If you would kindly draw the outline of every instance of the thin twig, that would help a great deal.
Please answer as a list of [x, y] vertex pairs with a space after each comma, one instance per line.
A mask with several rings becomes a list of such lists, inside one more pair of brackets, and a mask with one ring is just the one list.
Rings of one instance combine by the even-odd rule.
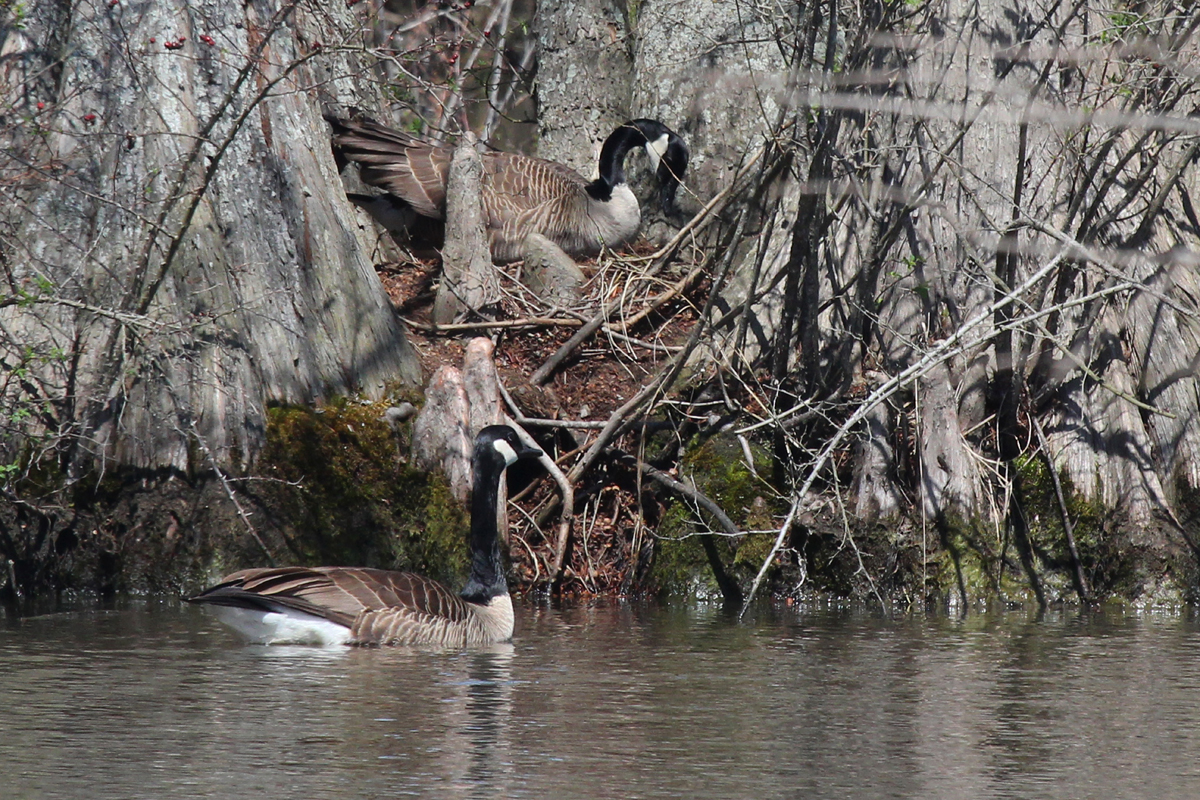
[[[574, 514], [574, 493], [572, 484], [551, 457], [543, 452], [538, 460], [559, 486], [561, 497], [560, 519], [553, 560], [548, 578], [550, 585], [556, 587], [561, 578]], [[506, 422], [516, 430], [518, 435], [527, 446], [539, 447], [536, 441], [513, 417], [506, 415]], [[501, 389], [507, 400], [511, 401], [501, 383]]]

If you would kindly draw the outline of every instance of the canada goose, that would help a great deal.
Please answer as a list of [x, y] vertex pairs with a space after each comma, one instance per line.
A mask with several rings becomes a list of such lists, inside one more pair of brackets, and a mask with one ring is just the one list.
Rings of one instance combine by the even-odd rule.
[[219, 617], [252, 640], [263, 643], [306, 643], [324, 645], [426, 644], [453, 647], [508, 641], [513, 633], [513, 609], [500, 558], [497, 519], [498, 486], [505, 468], [521, 458], [541, 456], [541, 451], [525, 447], [511, 427], [498, 425], [483, 428], [476, 438], [473, 465], [474, 474], [470, 535], [471, 572], [466, 586], [459, 595], [432, 579], [411, 573], [347, 567], [295, 567], [250, 569], [234, 573], [188, 601], [212, 606]]
[[[682, 139], [662, 123], [648, 119], [635, 119], [618, 126], [604, 142], [599, 159], [599, 177], [591, 182], [562, 164], [513, 153], [491, 151], [484, 154], [483, 207], [493, 261], [504, 262], [520, 259], [525, 236], [540, 232], [572, 256], [597, 254], [603, 246], [616, 247], [633, 239], [641, 221], [638, 201], [626, 183], [624, 161], [629, 150], [643, 145], [657, 176], [660, 203], [668, 214], [678, 214], [675, 193], [687, 167], [688, 151]], [[350, 120], [328, 117], [334, 131], [333, 141], [340, 157], [359, 163], [362, 181], [385, 190], [388, 195], [347, 195], [384, 226], [405, 235], [444, 219], [447, 182], [453, 147], [428, 142], [368, 120]]]

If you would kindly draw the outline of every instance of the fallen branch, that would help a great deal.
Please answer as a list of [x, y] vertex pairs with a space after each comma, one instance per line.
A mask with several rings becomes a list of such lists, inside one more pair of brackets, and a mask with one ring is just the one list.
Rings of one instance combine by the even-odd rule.
[[525, 426], [541, 428], [586, 429], [602, 429], [606, 423], [601, 421], [573, 420], [561, 420], [538, 418], [529, 418], [523, 417], [518, 420]]
[[697, 266], [687, 275], [671, 287], [650, 300], [643, 309], [627, 319], [623, 319], [621, 323], [621, 329], [626, 332], [667, 303], [682, 293], [704, 272], [708, 265], [707, 260]]
[[451, 333], [519, 328], [550, 327], [576, 327], [582, 324], [581, 320], [570, 318], [551, 318], [535, 317], [512, 320], [487, 321], [460, 323], [435, 324], [419, 322], [404, 317], [399, 317], [405, 324], [417, 330], [430, 333]]
[[610, 315], [620, 306], [620, 301], [613, 301], [603, 306], [601, 311], [588, 321], [565, 343], [553, 354], [530, 376], [529, 381], [532, 385], [537, 386], [544, 384], [549, 377], [576, 349], [602, 326]]
[[[439, 324], [421, 322], [400, 316], [401, 321], [413, 329], [430, 334], [448, 334], [507, 329], [525, 329], [541, 327], [577, 327], [584, 324], [585, 320], [574, 318], [529, 317], [520, 319]], [[648, 349], [666, 352], [674, 352], [677, 348], [646, 342], [619, 332], [605, 325], [605, 331], [610, 335], [622, 341]], [[656, 309], [648, 308], [636, 315], [635, 322]], [[4, 301], [0, 301], [1, 308]]]
[[744, 534], [718, 504], [694, 487], [676, 479], [628, 453], [617, 451], [618, 458], [632, 464], [641, 472], [669, 490], [697, 504], [713, 516], [725, 533], [736, 535]]
[[[645, 475], [678, 496], [694, 503], [709, 513], [716, 521], [726, 534], [737, 535], [744, 534], [718, 504], [695, 487], [678, 480], [637, 458], [631, 454], [620, 452], [619, 456], [622, 460], [633, 463], [641, 474]], [[743, 595], [740, 586], [725, 570], [711, 533], [702, 533], [700, 538], [715, 578], [726, 602], [733, 604], [741, 604]]]

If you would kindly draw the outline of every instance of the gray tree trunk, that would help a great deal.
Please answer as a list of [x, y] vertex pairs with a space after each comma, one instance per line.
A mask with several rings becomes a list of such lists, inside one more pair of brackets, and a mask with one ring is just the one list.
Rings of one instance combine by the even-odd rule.
[[[420, 368], [371, 266], [370, 239], [344, 195], [321, 114], [323, 104], [372, 106], [359, 55], [329, 46], [355, 40], [358, 23], [344, 5], [317, 8], [305, 3], [252, 2], [248, 4], [163, 2], [144, 5], [34, 5], [23, 25], [4, 27], [0, 79], [0, 259], [5, 281], [0, 311], [0, 363], [26, 379], [5, 381], [3, 401], [8, 412], [36, 409], [24, 425], [25, 442], [67, 443], [72, 474], [98, 462], [183, 470], [249, 463], [263, 439], [267, 403], [300, 403], [358, 391], [377, 398], [390, 388], [420, 384]], [[22, 456], [22, 442], [10, 429], [3, 443], [6, 461]]]
[[490, 255], [481, 201], [483, 165], [474, 135], [468, 132], [455, 150], [448, 177], [447, 198], [446, 242], [443, 251], [442, 277], [433, 308], [434, 324], [446, 324], [454, 322], [458, 315], [469, 309], [477, 312], [496, 303], [500, 297], [499, 283]]
[[614, 0], [549, 0], [539, 3], [536, 19], [539, 52], [536, 96], [538, 107], [539, 130], [538, 157], [566, 164], [588, 178], [594, 177], [601, 143], [612, 129], [629, 118], [629, 94], [633, 77], [625, 4]]
[[[684, 19], [676, 3], [646, 0], [629, 19], [631, 115], [659, 117], [685, 135], [693, 154], [687, 180], [697, 206], [718, 194], [761, 143], [769, 141], [750, 191], [727, 209], [709, 244], [730, 233], [739, 210], [749, 210], [748, 234], [735, 246], [734, 269], [717, 305], [733, 317], [702, 342], [689, 365], [690, 375], [737, 374], [762, 405], [783, 418], [773, 434], [775, 453], [797, 482], [830, 466], [827, 457], [797, 458], [857, 437], [853, 507], [864, 521], [889, 514], [908, 496], [929, 516], [995, 524], [1029, 513], [1034, 547], [1059, 552], [1063, 527], [1059, 506], [1024, 510], [1022, 496], [1039, 494], [1034, 464], [1045, 458], [1066, 480], [1069, 516], [1094, 503], [1103, 521], [1083, 554], [1094, 566], [1118, 552], [1136, 552], [1132, 592], [1157, 590], [1157, 576], [1194, 544], [1200, 408], [1195, 372], [1200, 359], [1199, 288], [1191, 285], [1200, 242], [1193, 195], [1200, 187], [1194, 126], [1183, 117], [1198, 99], [1195, 78], [1181, 66], [1196, 61], [1196, 17], [1154, 4], [1116, 16], [1054, 5], [944, 2], [922, 6], [801, 3], [786, 9], [737, 3], [691, 3]], [[913, 468], [896, 456], [901, 432], [880, 402], [906, 409]], [[577, 57], [562, 49], [553, 75], [583, 74], [595, 53]], [[1133, 43], [1158, 50], [1152, 61], [1131, 61], [1121, 54]], [[1044, 431], [1049, 452], [1038, 449], [1035, 429]], [[857, 422], [854, 431], [836, 430], [846, 416]], [[792, 418], [824, 420], [805, 427], [787, 423]], [[1030, 569], [1055, 570], [1051, 557]]]

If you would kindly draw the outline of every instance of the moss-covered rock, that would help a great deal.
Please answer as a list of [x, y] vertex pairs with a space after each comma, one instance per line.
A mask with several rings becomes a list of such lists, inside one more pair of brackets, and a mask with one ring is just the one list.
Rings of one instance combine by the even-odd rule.
[[[245, 477], [230, 474], [228, 488], [210, 471], [139, 470], [112, 466], [69, 484], [48, 465], [26, 470], [19, 486], [11, 487], [30, 501], [24, 504], [0, 504], [0, 597], [29, 597], [71, 591], [105, 594], [132, 592], [190, 594], [220, 575], [237, 569], [272, 564], [341, 564], [417, 571], [453, 585], [463, 580], [467, 565], [467, 513], [453, 497], [442, 478], [411, 469], [404, 458], [404, 437], [381, 419], [386, 406], [341, 399], [321, 408], [281, 407], [269, 409], [266, 445]], [[230, 500], [227, 488], [234, 492], [238, 506]]]
[[924, 579], [923, 594], [916, 595], [938, 604], [950, 605], [971, 604], [999, 599], [1009, 602], [1035, 602], [1034, 595], [1020, 565], [1018, 552], [1003, 528], [990, 525], [987, 521], [951, 515], [926, 528], [924, 550], [929, 555], [922, 575]]
[[1063, 516], [1063, 506], [1070, 523], [1083, 574], [1093, 592], [1099, 595], [1131, 599], [1139, 593], [1142, 580], [1138, 567], [1139, 557], [1114, 537], [1109, 522], [1115, 515], [1077, 491], [1064, 472], [1057, 476], [1063, 499], [1060, 505], [1054, 479], [1043, 457], [1023, 456], [1013, 462], [1020, 478], [1021, 498], [1032, 546], [1045, 575], [1049, 595], [1053, 598], [1066, 598], [1074, 592], [1070, 577], [1072, 566]]
[[[765, 532], [777, 527], [778, 504], [768, 499], [775, 497], [770, 487], [747, 466], [740, 444], [732, 437], [714, 436], [686, 453], [680, 465], [680, 478], [714, 501], [741, 530], [761, 532], [735, 537], [727, 536], [701, 511], [698, 516], [691, 504], [683, 500], [674, 499], [659, 525], [651, 579], [659, 595], [720, 599], [721, 593], [706, 553], [698, 536], [718, 531], [713, 537], [717, 552], [727, 573], [741, 585], [746, 586], [758, 570], [770, 549], [775, 534]], [[751, 447], [758, 475], [769, 473], [769, 457], [761, 448]]]
[[268, 412], [267, 443], [259, 459], [256, 474], [271, 479], [260, 492], [271, 513], [286, 530], [286, 540], [297, 562], [309, 564], [355, 565], [416, 571], [447, 582], [461, 580], [466, 568], [467, 513], [453, 498], [443, 479], [408, 467], [395, 431], [382, 418], [385, 404], [363, 404], [343, 399], [317, 409], [302, 407], [277, 407]]

